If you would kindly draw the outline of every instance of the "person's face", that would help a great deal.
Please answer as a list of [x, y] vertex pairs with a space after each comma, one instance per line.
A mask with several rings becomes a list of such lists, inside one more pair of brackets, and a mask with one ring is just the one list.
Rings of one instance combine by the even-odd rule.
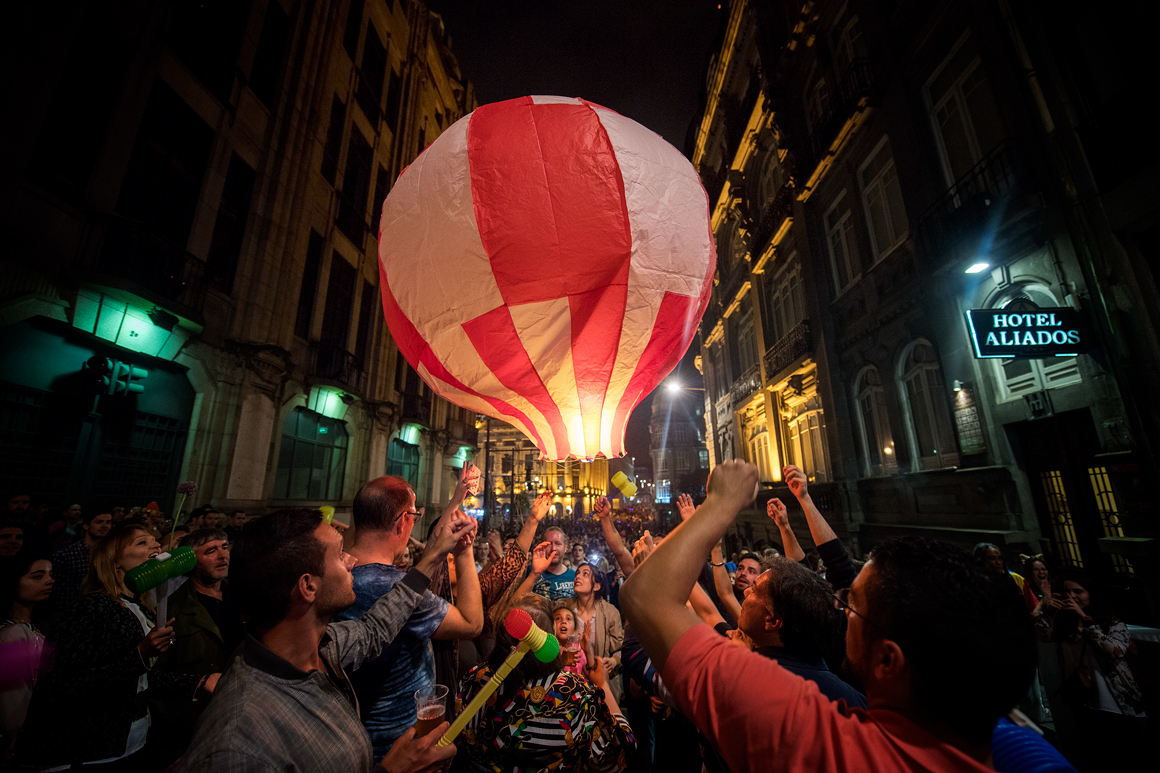
[[71, 504], [64, 511], [64, 516], [66, 521], [71, 524], [75, 524], [80, 522], [82, 518], [82, 510], [80, 504]]
[[1064, 593], [1070, 600], [1074, 601], [1080, 609], [1086, 609], [1090, 603], [1090, 595], [1088, 590], [1078, 583], [1069, 580], [1064, 582]]
[[553, 530], [546, 533], [545, 538], [549, 543], [551, 550], [556, 552], [556, 556], [551, 565], [555, 567], [560, 565], [565, 554], [566, 546], [564, 540], [564, 535], [558, 531]]
[[593, 572], [592, 568], [587, 565], [583, 565], [576, 570], [576, 576], [574, 582], [574, 593], [577, 595], [592, 593], [599, 589], [599, 583]]
[[27, 573], [19, 578], [17, 597], [22, 604], [29, 606], [48, 600], [54, 583], [51, 572], [51, 562], [46, 559], [40, 559], [32, 563]]
[[1040, 561], [1036, 561], [1031, 564], [1032, 578], [1036, 584], [1041, 584], [1049, 579], [1049, 573], [1045, 564]]
[[30, 506], [30, 495], [14, 495], [8, 502], [8, 512], [14, 514], [22, 514], [27, 512]]
[[867, 609], [868, 591], [876, 577], [876, 569], [872, 560], [867, 562], [850, 587], [848, 605], [853, 611], [845, 610], [847, 623], [846, 634], [846, 664], [849, 670], [865, 684], [871, 668], [870, 659], [870, 651], [873, 640], [864, 615], [872, 614]]
[[996, 548], [987, 548], [985, 553], [984, 562], [987, 568], [997, 572], [1004, 572], [1004, 562], [1001, 552]]
[[244, 525], [246, 516], [244, 512], [237, 512], [232, 516], [230, 525], [236, 529], [241, 529]]
[[753, 583], [745, 589], [738, 625], [738, 627], [753, 639], [765, 638], [765, 623], [769, 612], [762, 600], [767, 597], [765, 585], [770, 581], [770, 572], [766, 571], [757, 577]]
[[761, 572], [760, 565], [755, 559], [747, 558], [739, 562], [736, 575], [735, 586], [738, 590], [744, 591], [752, 586]]
[[574, 544], [572, 547], [572, 558], [575, 563], [583, 562], [585, 557], [584, 552], [584, 547], [580, 544]]
[[210, 584], [221, 581], [228, 576], [229, 560], [230, 555], [228, 541], [219, 539], [206, 542], [194, 549], [197, 561], [196, 572], [200, 581], [206, 584]]
[[215, 512], [211, 512], [206, 514], [203, 520], [203, 528], [219, 528], [221, 524], [221, 515]]
[[323, 543], [325, 550], [324, 567], [315, 601], [319, 616], [325, 618], [329, 618], [347, 608], [357, 600], [353, 588], [353, 576], [351, 571], [356, 562], [355, 558], [343, 550], [341, 535], [328, 524], [321, 523], [316, 530], [315, 537]]
[[517, 540], [514, 538], [509, 538], [504, 541], [503, 546], [504, 552], [506, 553], [510, 550], [513, 545], [515, 545]]
[[122, 550], [117, 562], [118, 568], [126, 572], [138, 566], [160, 552], [160, 543], [148, 532], [137, 530], [133, 535], [131, 542]]
[[576, 627], [574, 618], [570, 610], [562, 609], [555, 612], [554, 619], [554, 624], [556, 637], [563, 642], [575, 631]]
[[113, 524], [113, 519], [112, 514], [98, 514], [85, 528], [90, 536], [96, 541], [107, 535]]
[[114, 523], [118, 523], [124, 519], [126, 515], [126, 509], [122, 506], [118, 506], [113, 508], [112, 519]]
[[9, 557], [17, 554], [20, 550], [23, 544], [23, 529], [19, 527], [5, 527], [0, 530], [0, 557]]

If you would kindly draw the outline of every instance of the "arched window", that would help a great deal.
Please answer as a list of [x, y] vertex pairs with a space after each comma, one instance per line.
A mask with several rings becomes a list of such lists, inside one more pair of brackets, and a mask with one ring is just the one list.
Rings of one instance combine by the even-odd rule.
[[957, 466], [958, 456], [945, 389], [937, 357], [930, 343], [923, 339], [911, 344], [904, 350], [900, 359], [899, 376], [902, 403], [906, 414], [913, 469], [933, 469]]
[[888, 474], [898, 469], [894, 453], [894, 443], [889, 424], [882, 381], [878, 370], [873, 366], [867, 366], [856, 377], [853, 391], [856, 408], [857, 429], [862, 445], [864, 474], [871, 476]]
[[[1038, 359], [1017, 358], [1009, 359], [992, 358], [1000, 403], [1021, 399], [1026, 394], [1077, 384], [1082, 382], [1077, 357], [1049, 357]], [[1014, 294], [1008, 292], [994, 300], [990, 307], [1008, 309], [1015, 311], [1062, 306], [1048, 287], [1035, 284], [1025, 284], [1017, 287]]]
[[281, 447], [275, 479], [274, 499], [321, 501], [336, 501], [342, 497], [347, 456], [348, 436], [345, 422], [299, 407], [290, 412], [284, 421]]

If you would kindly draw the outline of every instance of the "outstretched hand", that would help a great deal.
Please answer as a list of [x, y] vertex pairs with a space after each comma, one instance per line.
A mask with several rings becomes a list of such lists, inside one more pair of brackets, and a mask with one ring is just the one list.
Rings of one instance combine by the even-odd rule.
[[808, 495], [808, 479], [804, 472], [796, 465], [789, 465], [783, 468], [783, 477], [792, 494], [800, 500]]
[[610, 515], [611, 511], [608, 500], [606, 496], [601, 496], [594, 502], [593, 515], [594, 518], [601, 519], [608, 517]]
[[735, 460], [726, 460], [715, 467], [709, 477], [707, 487], [709, 496], [716, 499], [734, 514], [754, 501], [759, 488], [758, 469], [755, 465]]
[[536, 574], [542, 574], [557, 556], [557, 551], [551, 548], [551, 543], [545, 541], [536, 546], [532, 553], [531, 562], [531, 571]]
[[686, 494], [681, 494], [677, 500], [678, 511], [682, 521], [688, 520], [694, 513], [696, 508], [690, 495]]
[[777, 498], [771, 498], [767, 504], [767, 515], [772, 518], [778, 527], [783, 530], [789, 528], [789, 520], [786, 506]]
[[531, 515], [537, 522], [542, 521], [548, 512], [551, 506], [552, 494], [547, 491], [542, 491], [535, 499], [531, 507]]
[[[643, 536], [635, 542], [632, 553], [633, 553], [634, 562], [638, 564], [646, 559], [651, 552], [655, 549], [655, 542], [649, 531], [645, 530]], [[639, 561], [636, 560], [638, 555], [642, 556]]]
[[449, 723], [445, 722], [419, 739], [415, 739], [416, 727], [408, 728], [394, 744], [374, 770], [378, 771], [385, 770], [394, 773], [423, 773], [439, 770], [454, 757], [459, 748], [453, 743], [441, 748], [437, 743], [449, 727]]

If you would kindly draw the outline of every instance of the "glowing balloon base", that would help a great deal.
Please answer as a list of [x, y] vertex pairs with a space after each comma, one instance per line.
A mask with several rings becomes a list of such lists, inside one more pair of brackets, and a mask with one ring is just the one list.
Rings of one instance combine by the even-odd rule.
[[437, 743], [437, 747], [444, 747], [454, 742], [470, 721], [483, 707], [513, 668], [521, 661], [527, 652], [531, 651], [537, 659], [543, 662], [551, 662], [559, 655], [560, 645], [555, 636], [536, 626], [527, 612], [521, 609], [513, 609], [506, 617], [504, 623], [507, 633], [520, 642], [492, 677], [463, 711]]
[[458, 406], [505, 421], [523, 431], [549, 460], [611, 458], [623, 455], [626, 424], [633, 408], [674, 368], [691, 343], [710, 296], [715, 264], [709, 199], [692, 164], [653, 131], [606, 108], [574, 97], [532, 96], [482, 106], [447, 129], [399, 177], [383, 205], [378, 233], [381, 286], [385, 318], [402, 354], [435, 393]]

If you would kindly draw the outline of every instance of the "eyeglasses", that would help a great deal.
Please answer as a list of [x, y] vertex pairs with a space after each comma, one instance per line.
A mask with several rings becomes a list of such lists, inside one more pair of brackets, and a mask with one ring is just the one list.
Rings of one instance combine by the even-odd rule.
[[848, 613], [852, 613], [858, 616], [868, 623], [872, 622], [862, 614], [852, 607], [849, 603], [850, 588], [846, 587], [839, 590], [833, 594], [833, 602], [834, 608]]
[[413, 515], [417, 519], [423, 518], [425, 511], [425, 507], [414, 510], [410, 510], [404, 511], [405, 514], [409, 514]]

